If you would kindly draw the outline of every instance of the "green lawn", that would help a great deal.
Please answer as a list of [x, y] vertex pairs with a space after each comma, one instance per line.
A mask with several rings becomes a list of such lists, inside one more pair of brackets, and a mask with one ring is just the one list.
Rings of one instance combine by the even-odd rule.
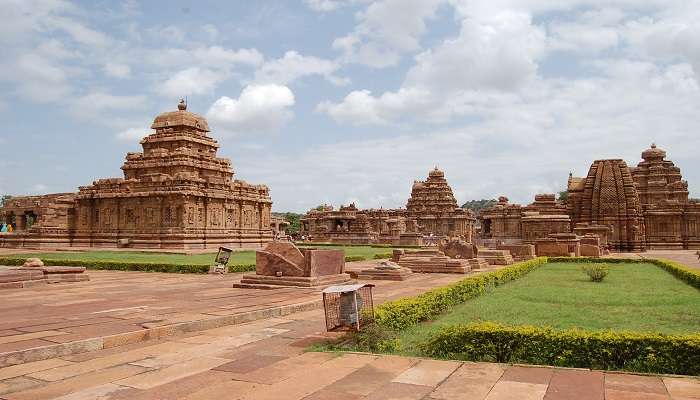
[[[329, 246], [315, 247], [311, 244], [310, 248], [327, 249], [343, 249], [346, 256], [361, 256], [367, 259], [372, 259], [377, 254], [388, 254], [392, 253], [392, 248], [375, 247], [367, 246], [347, 246], [337, 245]], [[307, 246], [299, 245], [300, 249]]]
[[440, 326], [481, 321], [492, 321], [510, 325], [525, 325], [548, 326], [559, 329], [574, 328], [589, 330], [629, 330], [680, 334], [700, 331], [700, 291], [675, 278], [667, 272], [651, 264], [611, 264], [609, 275], [600, 283], [592, 283], [581, 269], [581, 264], [567, 263], [551, 263], [538, 268], [522, 278], [499, 287], [484, 295], [461, 304], [436, 320], [410, 328], [401, 334], [401, 340], [407, 350], [426, 339]]
[[[58, 252], [49, 252], [41, 253], [21, 254], [14, 256], [3, 256], [6, 257], [16, 257], [25, 258], [34, 257], [58, 260], [104, 261], [155, 263], [162, 263], [184, 265], [207, 265], [213, 263], [217, 252], [190, 255], [169, 253], [144, 252], [132, 251], [88, 251], [72, 252], [60, 251]], [[255, 251], [246, 250], [242, 251], [234, 252], [230, 260], [229, 265], [255, 264]]]
[[[63, 260], [106, 261], [178, 264], [179, 265], [208, 265], [214, 262], [216, 252], [191, 255], [155, 252], [92, 250], [90, 251], [70, 252], [66, 251], [50, 252], [43, 252], [13, 255], [3, 255], [3, 257], [15, 257], [24, 258], [35, 257], [48, 259]], [[388, 248], [375, 248], [368, 246], [325, 246], [319, 248], [323, 249], [338, 248], [345, 249], [345, 256], [361, 256], [371, 260], [377, 254], [391, 253], [392, 249]], [[243, 265], [255, 263], [255, 252], [250, 250], [234, 252], [228, 265]]]

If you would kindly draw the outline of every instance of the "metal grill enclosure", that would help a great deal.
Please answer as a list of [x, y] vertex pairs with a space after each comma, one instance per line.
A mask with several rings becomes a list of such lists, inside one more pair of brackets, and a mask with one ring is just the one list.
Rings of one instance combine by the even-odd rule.
[[356, 284], [352, 285], [341, 285], [329, 287], [323, 290], [323, 298], [327, 331], [331, 332], [336, 331], [359, 331], [365, 325], [374, 319], [372, 291], [374, 285], [370, 284]]

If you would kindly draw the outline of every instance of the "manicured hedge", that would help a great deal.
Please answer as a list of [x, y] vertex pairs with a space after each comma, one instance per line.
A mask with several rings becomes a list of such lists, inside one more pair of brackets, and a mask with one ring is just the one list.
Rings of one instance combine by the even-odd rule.
[[[97, 261], [75, 260], [41, 259], [46, 266], [79, 266], [94, 270], [112, 270], [131, 271], [154, 272], [181, 273], [208, 273], [210, 265], [189, 265], [158, 263], [132, 263], [113, 261]], [[23, 265], [27, 258], [16, 258], [0, 258], [0, 265], [17, 266]], [[243, 272], [255, 270], [255, 264], [247, 264], [245, 265], [233, 265], [228, 267], [230, 272]]]
[[683, 265], [673, 261], [661, 259], [656, 259], [652, 260], [646, 260], [653, 264], [669, 272], [677, 278], [698, 289], [700, 289], [700, 271], [691, 269]]
[[691, 375], [700, 375], [700, 334], [684, 335], [666, 335], [650, 333], [622, 332], [586, 332], [578, 330], [556, 331], [552, 329], [527, 326], [510, 327], [492, 323], [480, 323], [476, 324], [448, 326], [442, 329], [420, 346], [422, 352], [431, 357], [477, 361], [486, 361], [506, 363], [523, 363], [569, 367], [599, 369]]
[[377, 253], [379, 254], [375, 254], [373, 258], [376, 259], [383, 259], [392, 258], [393, 254], [391, 253]]
[[632, 259], [622, 258], [606, 258], [584, 257], [548, 257], [548, 262], [553, 263], [601, 263], [616, 264], [653, 263], [652, 260], [640, 259], [636, 258]]
[[696, 288], [700, 289], [700, 271], [689, 268], [679, 263], [673, 261], [662, 259], [636, 259], [614, 258], [601, 258], [579, 257], [550, 257], [549, 262], [589, 263], [649, 263], [657, 266], [667, 271], [679, 279]]
[[414, 245], [405, 245], [397, 246], [389, 244], [349, 244], [339, 243], [317, 242], [310, 242], [298, 241], [294, 243], [301, 247], [327, 247], [331, 246], [354, 247], [360, 247], [383, 248], [421, 248], [424, 246]]
[[363, 256], [345, 256], [345, 261], [348, 262], [363, 261], [367, 259]]
[[538, 257], [538, 258], [514, 264], [497, 271], [482, 274], [467, 278], [454, 284], [445, 287], [434, 289], [414, 297], [405, 298], [383, 304], [375, 310], [375, 321], [379, 324], [388, 328], [399, 331], [423, 321], [430, 319], [440, 314], [449, 308], [485, 293], [488, 289], [519, 278], [547, 262], [547, 257]]

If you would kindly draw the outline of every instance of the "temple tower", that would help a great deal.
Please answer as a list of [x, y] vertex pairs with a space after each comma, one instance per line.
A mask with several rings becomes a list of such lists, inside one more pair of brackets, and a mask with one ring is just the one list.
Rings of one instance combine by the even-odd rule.
[[594, 161], [589, 170], [587, 177], [583, 180], [569, 178], [569, 193], [568, 210], [574, 224], [581, 223], [606, 225], [611, 227], [612, 231], [609, 243], [611, 250], [620, 251], [645, 251], [645, 225], [641, 205], [630, 170], [625, 162], [620, 159]]

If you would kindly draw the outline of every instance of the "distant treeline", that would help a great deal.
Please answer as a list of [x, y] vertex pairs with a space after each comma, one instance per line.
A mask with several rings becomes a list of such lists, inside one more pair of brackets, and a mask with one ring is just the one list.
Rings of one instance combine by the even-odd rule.
[[493, 199], [483, 199], [479, 200], [473, 200], [465, 202], [461, 207], [464, 209], [468, 209], [473, 211], [478, 216], [482, 210], [487, 209], [491, 207], [496, 204], [497, 204], [497, 200]]
[[290, 225], [286, 227], [285, 231], [289, 234], [294, 234], [300, 231], [300, 218], [304, 215], [296, 213], [288, 212], [282, 213], [272, 212], [273, 216], [284, 218]]

